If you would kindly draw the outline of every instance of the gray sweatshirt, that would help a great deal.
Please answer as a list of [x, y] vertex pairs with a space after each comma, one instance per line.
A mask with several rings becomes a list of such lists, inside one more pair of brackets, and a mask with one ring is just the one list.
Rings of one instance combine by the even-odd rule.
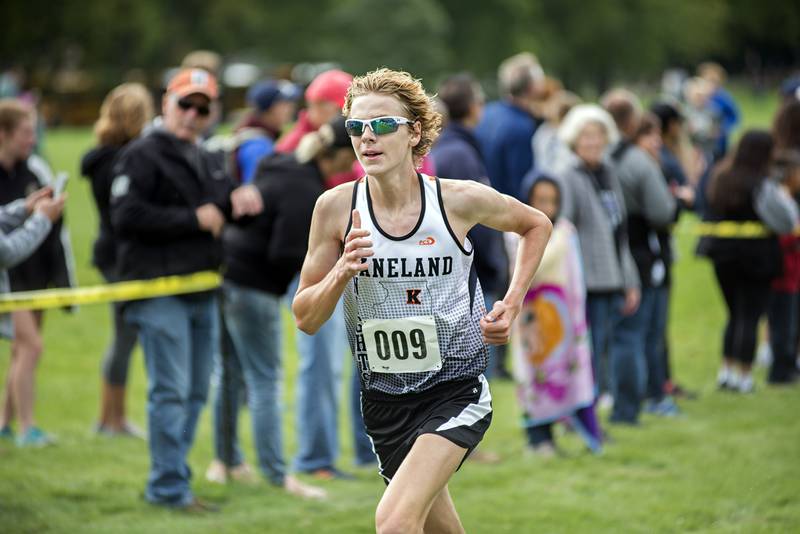
[[781, 235], [791, 233], [798, 224], [798, 206], [794, 199], [773, 180], [766, 179], [757, 192], [754, 201], [754, 208], [757, 214], [766, 226], [776, 233]]
[[[24, 198], [0, 207], [0, 294], [9, 292], [10, 287], [7, 270], [23, 261], [38, 248], [50, 232], [52, 225], [51, 221], [43, 214], [35, 213], [29, 217], [26, 211]], [[9, 314], [0, 314], [0, 337], [12, 338], [13, 330]]]
[[652, 227], [663, 228], [670, 224], [674, 219], [676, 207], [676, 202], [658, 165], [644, 150], [635, 145], [627, 148], [622, 156], [616, 163], [616, 169], [622, 190], [628, 215], [641, 215]]
[[[619, 291], [640, 286], [639, 276], [628, 244], [627, 235], [623, 238], [618, 252], [614, 229], [609, 213], [604, 206], [587, 170], [577, 161], [561, 174], [562, 186], [562, 215], [571, 221], [577, 229], [584, 264], [586, 287], [588, 292]], [[622, 191], [612, 165], [606, 164], [606, 168], [612, 199], [607, 199], [615, 202], [619, 217], [622, 223], [627, 219]]]

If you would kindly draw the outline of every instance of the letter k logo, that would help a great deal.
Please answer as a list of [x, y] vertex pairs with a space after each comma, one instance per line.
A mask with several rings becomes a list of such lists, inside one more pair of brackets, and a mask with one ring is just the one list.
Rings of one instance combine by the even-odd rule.
[[421, 303], [419, 299], [419, 296], [422, 290], [418, 289], [407, 289], [407, 304], [412, 305], [420, 305]]

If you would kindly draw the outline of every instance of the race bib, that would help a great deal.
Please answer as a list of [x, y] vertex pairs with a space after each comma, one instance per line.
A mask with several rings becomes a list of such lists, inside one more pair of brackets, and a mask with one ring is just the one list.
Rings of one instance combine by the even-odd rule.
[[433, 371], [441, 369], [442, 364], [434, 316], [416, 316], [397, 319], [388, 319], [382, 320], [370, 319], [363, 321], [362, 328], [370, 370], [379, 373], [408, 373]]

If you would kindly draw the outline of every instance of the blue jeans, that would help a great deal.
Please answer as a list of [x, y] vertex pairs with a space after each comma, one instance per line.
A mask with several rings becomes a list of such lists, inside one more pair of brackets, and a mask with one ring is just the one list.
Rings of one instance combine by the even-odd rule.
[[198, 419], [206, 400], [214, 353], [219, 345], [219, 320], [215, 294], [201, 293], [191, 295], [162, 297], [128, 303], [125, 313], [126, 320], [138, 327], [140, 342], [144, 352], [148, 381], [148, 437], [151, 460], [150, 472], [144, 496], [149, 502], [174, 506], [183, 506], [192, 502], [193, 496], [190, 488], [191, 470], [185, 460], [193, 442]]
[[[296, 341], [299, 359], [296, 395], [296, 424], [298, 451], [293, 463], [294, 470], [303, 472], [334, 468], [339, 451], [338, 424], [338, 412], [344, 357], [354, 361], [349, 355], [342, 302], [340, 301], [330, 319], [312, 337], [296, 329]], [[350, 387], [350, 411], [356, 464], [363, 465], [374, 463], [376, 459], [364, 426], [360, 403], [360, 384], [354, 367]], [[290, 305], [296, 292], [299, 280], [299, 275], [291, 283], [287, 294]]]
[[223, 308], [225, 325], [230, 337], [233, 349], [227, 360], [231, 361], [224, 369], [228, 375], [218, 390], [215, 405], [215, 440], [217, 457], [230, 466], [240, 465], [243, 460], [237, 437], [236, 424], [242, 379], [247, 391], [247, 403], [251, 413], [256, 454], [263, 474], [275, 485], [283, 485], [286, 472], [283, 450], [282, 423], [282, 326], [280, 310], [281, 300], [279, 296], [225, 281], [223, 288]]
[[[602, 391], [610, 391], [614, 398], [614, 407], [610, 420], [616, 422], [637, 423], [645, 385], [644, 339], [643, 333], [644, 317], [639, 313], [624, 317], [621, 312], [624, 304], [624, 296], [620, 293], [589, 293], [587, 299], [587, 309], [592, 341], [592, 359], [596, 380]], [[604, 362], [603, 355], [608, 355]]]
[[595, 386], [600, 393], [610, 392], [611, 388], [610, 369], [610, 345], [613, 332], [621, 318], [621, 309], [625, 299], [618, 293], [588, 293], [586, 305], [587, 317], [590, 329], [590, 333], [592, 353], [592, 366], [595, 379]]
[[798, 316], [800, 312], [799, 293], [772, 290], [771, 295], [768, 316], [770, 344], [772, 349], [773, 361], [769, 372], [768, 379], [773, 382], [785, 381], [791, 378], [794, 373], [798, 339]]
[[298, 329], [296, 338], [299, 357], [296, 397], [296, 420], [298, 451], [293, 463], [295, 470], [302, 472], [333, 468], [339, 453], [338, 422], [338, 413], [346, 340], [343, 309], [340, 301], [330, 319], [313, 335], [306, 334]]
[[646, 385], [646, 398], [656, 402], [662, 401], [664, 395], [664, 389], [667, 378], [666, 367], [666, 343], [669, 296], [669, 286], [643, 288], [640, 306], [636, 314], [644, 314], [644, 342], [647, 374]]

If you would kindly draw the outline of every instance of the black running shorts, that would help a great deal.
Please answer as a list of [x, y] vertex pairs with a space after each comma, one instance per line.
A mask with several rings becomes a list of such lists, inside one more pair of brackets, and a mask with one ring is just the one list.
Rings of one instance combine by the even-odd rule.
[[380, 474], [388, 481], [393, 477], [418, 437], [428, 433], [436, 434], [467, 450], [464, 459], [476, 447], [489, 427], [492, 416], [491, 397], [488, 383], [484, 376], [442, 383], [422, 392], [395, 396], [366, 391], [362, 393], [362, 409], [364, 422], [378, 459]]

